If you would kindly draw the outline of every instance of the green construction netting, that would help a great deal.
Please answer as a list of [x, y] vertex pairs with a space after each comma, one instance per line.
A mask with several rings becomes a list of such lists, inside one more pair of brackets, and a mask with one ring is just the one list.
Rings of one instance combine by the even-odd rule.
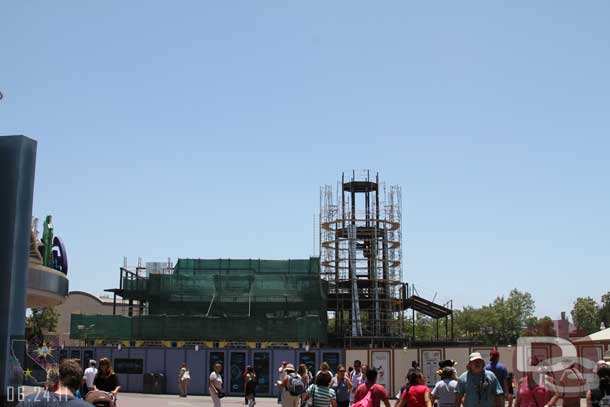
[[[125, 278], [122, 283], [124, 299], [146, 300], [148, 306], [148, 315], [130, 318], [130, 339], [155, 340], [239, 340], [324, 341], [326, 337], [327, 317], [327, 285], [320, 278], [318, 257], [304, 260], [273, 260], [179, 259], [172, 274], [152, 274], [145, 278]], [[95, 329], [96, 339], [120, 339], [108, 337], [115, 333]], [[80, 321], [79, 325], [91, 325]], [[72, 330], [71, 335], [80, 335]]]
[[[200, 316], [139, 316], [130, 318], [121, 316], [113, 316], [101, 315], [89, 316], [73, 314], [70, 338], [92, 340], [96, 339], [113, 340], [156, 340], [179, 341], [201, 341], [206, 340], [221, 341], [225, 340], [236, 341], [296, 341], [300, 342], [311, 341], [326, 342], [326, 322], [315, 316], [292, 318], [267, 318], [263, 319], [253, 318], [212, 318]], [[78, 329], [79, 326], [92, 327], [87, 329]]]
[[131, 318], [123, 316], [107, 315], [91, 315], [71, 314], [70, 338], [85, 340], [101, 339], [128, 340], [132, 338], [132, 322]]

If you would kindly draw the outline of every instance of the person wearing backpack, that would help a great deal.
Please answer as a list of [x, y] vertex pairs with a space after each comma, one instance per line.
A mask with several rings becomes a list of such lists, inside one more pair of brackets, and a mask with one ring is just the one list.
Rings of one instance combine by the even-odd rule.
[[375, 367], [371, 367], [366, 369], [365, 373], [366, 381], [365, 383], [359, 385], [354, 394], [354, 402], [353, 407], [380, 407], [382, 401], [386, 407], [390, 407], [390, 405], [387, 392], [384, 386], [376, 383], [378, 373]]
[[329, 387], [333, 378], [329, 372], [322, 372], [315, 377], [315, 384], [310, 385], [307, 389], [306, 393], [303, 395], [303, 399], [306, 403], [306, 407], [337, 407], [336, 395], [334, 390]]
[[252, 366], [247, 366], [243, 376], [244, 380], [245, 405], [251, 407], [256, 404], [255, 399], [256, 388], [258, 381], [257, 377], [254, 370]]
[[333, 377], [331, 384], [331, 388], [335, 391], [337, 403], [338, 407], [349, 407], [352, 384], [350, 380], [346, 375], [346, 368], [342, 365], [337, 365], [337, 373], [335, 377]]
[[301, 378], [295, 371], [293, 364], [287, 364], [284, 369], [285, 373], [285, 377], [280, 384], [280, 394], [282, 407], [300, 407], [301, 395], [305, 392], [305, 387]]

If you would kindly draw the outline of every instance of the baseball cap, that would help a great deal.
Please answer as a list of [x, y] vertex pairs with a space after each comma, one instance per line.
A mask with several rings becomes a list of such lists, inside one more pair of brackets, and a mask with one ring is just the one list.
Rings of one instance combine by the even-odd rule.
[[469, 362], [474, 362], [472, 361], [480, 360], [485, 361], [485, 360], [482, 356], [480, 352], [474, 352], [469, 355]]
[[495, 350], [491, 350], [490, 353], [490, 357], [499, 356], [500, 354], [497, 350], [493, 349]]

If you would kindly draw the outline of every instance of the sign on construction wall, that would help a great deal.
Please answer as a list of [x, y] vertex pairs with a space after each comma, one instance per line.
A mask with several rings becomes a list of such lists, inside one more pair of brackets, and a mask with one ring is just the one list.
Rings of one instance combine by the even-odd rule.
[[439, 368], [439, 363], [442, 357], [442, 350], [422, 350], [422, 367], [426, 382], [426, 385], [430, 386], [434, 386], [438, 378], [436, 373]]
[[371, 365], [375, 367], [378, 372], [377, 383], [383, 385], [389, 392], [390, 388], [390, 384], [392, 383], [391, 376], [390, 351], [371, 351]]

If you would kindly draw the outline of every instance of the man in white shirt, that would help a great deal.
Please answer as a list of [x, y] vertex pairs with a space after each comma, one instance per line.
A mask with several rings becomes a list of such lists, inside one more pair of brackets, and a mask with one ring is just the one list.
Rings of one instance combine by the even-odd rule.
[[83, 382], [85, 382], [87, 391], [92, 391], [94, 388], [94, 380], [97, 373], [96, 362], [95, 360], [90, 360], [89, 362], [89, 366], [85, 371], [83, 375]]
[[354, 369], [350, 376], [350, 380], [352, 384], [352, 390], [350, 396], [350, 402], [353, 403], [354, 399], [355, 392], [357, 388], [360, 384], [364, 383], [366, 378], [362, 371], [362, 365], [360, 360], [354, 360]]

